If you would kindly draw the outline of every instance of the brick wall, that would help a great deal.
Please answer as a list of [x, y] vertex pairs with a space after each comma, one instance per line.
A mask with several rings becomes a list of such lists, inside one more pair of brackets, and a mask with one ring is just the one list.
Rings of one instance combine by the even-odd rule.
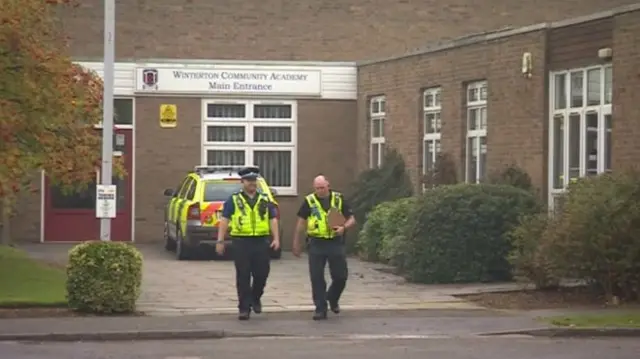
[[[485, 79], [488, 83], [488, 171], [496, 169], [505, 164], [515, 163], [529, 172], [536, 186], [543, 187], [546, 177], [543, 170], [546, 151], [545, 80], [545, 32], [538, 31], [503, 39], [427, 54], [359, 67], [359, 129], [358, 165], [361, 169], [367, 166], [368, 155], [367, 100], [372, 95], [385, 94], [387, 99], [386, 139], [389, 145], [399, 150], [404, 156], [413, 179], [417, 183], [421, 172], [422, 132], [422, 89], [437, 86], [442, 87], [442, 150], [451, 154], [457, 162], [460, 176], [464, 177], [464, 138], [466, 133], [465, 90], [467, 82]], [[531, 52], [533, 61], [533, 76], [526, 79], [521, 73], [521, 61], [523, 52]]]
[[[558, 20], [592, 13], [631, 3], [638, 0], [519, 0], [494, 0], [488, 1], [466, 0], [404, 0], [391, 2], [387, 0], [245, 0], [223, 1], [201, 0], [117, 0], [116, 5], [116, 52], [118, 58], [192, 58], [258, 60], [358, 60], [379, 58], [396, 55], [438, 40], [507, 27], [518, 27], [541, 22]], [[73, 40], [72, 52], [73, 56], [101, 58], [103, 53], [103, 0], [82, 0], [79, 7], [61, 12], [61, 21]]]

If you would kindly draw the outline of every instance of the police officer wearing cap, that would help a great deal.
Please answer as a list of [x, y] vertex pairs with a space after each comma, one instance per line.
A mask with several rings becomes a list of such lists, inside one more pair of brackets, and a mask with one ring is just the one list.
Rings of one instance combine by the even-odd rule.
[[230, 228], [232, 252], [236, 271], [236, 285], [238, 297], [239, 320], [249, 320], [252, 309], [257, 315], [262, 312], [261, 300], [270, 270], [270, 248], [278, 249], [280, 245], [278, 222], [273, 204], [267, 195], [257, 191], [258, 168], [242, 168], [239, 172], [243, 186], [242, 191], [233, 194], [223, 205], [222, 217], [220, 221], [216, 249], [217, 253], [223, 255], [225, 248], [225, 235]]
[[[298, 219], [293, 242], [293, 254], [299, 258], [303, 249], [299, 233], [306, 230], [308, 251], [309, 269], [313, 300], [315, 307], [313, 320], [322, 320], [327, 319], [327, 303], [330, 310], [336, 314], [340, 312], [339, 300], [346, 285], [348, 274], [344, 236], [345, 230], [356, 224], [355, 218], [350, 207], [346, 202], [341, 193], [331, 190], [328, 181], [323, 175], [315, 177], [313, 184], [315, 192], [306, 196], [298, 212]], [[345, 219], [342, 225], [337, 226], [329, 221], [331, 211], [339, 212]], [[325, 279], [325, 268], [328, 262], [330, 275], [332, 282], [328, 289]]]

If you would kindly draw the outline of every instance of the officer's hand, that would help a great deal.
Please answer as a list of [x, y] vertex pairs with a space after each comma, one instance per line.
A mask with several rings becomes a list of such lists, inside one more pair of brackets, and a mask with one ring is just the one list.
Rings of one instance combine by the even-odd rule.
[[295, 257], [300, 257], [302, 252], [301, 244], [299, 240], [293, 241], [292, 252]]
[[270, 244], [270, 247], [275, 250], [278, 250], [280, 246], [280, 242], [279, 239], [275, 239], [277, 240], [273, 240]]
[[344, 226], [338, 226], [333, 228], [336, 233], [336, 234], [340, 235], [340, 236], [344, 234], [345, 229]]
[[223, 242], [217, 242], [216, 245], [216, 251], [218, 255], [223, 255], [225, 250], [225, 246]]

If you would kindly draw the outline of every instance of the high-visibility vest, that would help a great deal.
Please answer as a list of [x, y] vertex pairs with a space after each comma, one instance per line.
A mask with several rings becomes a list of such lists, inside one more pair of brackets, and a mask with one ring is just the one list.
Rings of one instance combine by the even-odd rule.
[[[310, 209], [310, 215], [307, 221], [307, 235], [311, 237], [329, 240], [335, 238], [337, 235], [335, 231], [329, 226], [328, 219], [328, 211], [324, 210], [320, 202], [315, 194], [310, 194], [305, 197]], [[330, 208], [336, 210], [342, 211], [342, 196], [340, 193], [331, 191]]]
[[252, 208], [241, 193], [239, 192], [232, 195], [232, 199], [234, 203], [234, 212], [231, 217], [230, 222], [231, 229], [230, 234], [233, 237], [261, 237], [270, 235], [270, 227], [269, 208], [270, 202], [268, 196], [258, 193], [256, 194], [258, 197], [255, 204]]

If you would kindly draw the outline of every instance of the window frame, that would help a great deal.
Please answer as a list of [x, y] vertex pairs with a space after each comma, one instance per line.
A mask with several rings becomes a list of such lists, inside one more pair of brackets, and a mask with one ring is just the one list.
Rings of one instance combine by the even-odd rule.
[[[607, 93], [607, 70], [612, 71], [612, 63], [600, 65], [581, 67], [549, 72], [549, 109], [548, 120], [549, 128], [547, 169], [548, 167], [548, 208], [551, 213], [556, 212], [555, 204], [562, 201], [561, 197], [565, 194], [568, 186], [574, 179], [570, 175], [571, 142], [572, 134], [569, 122], [570, 116], [578, 115], [579, 121], [578, 144], [579, 151], [578, 178], [586, 177], [587, 173], [587, 161], [586, 157], [587, 143], [587, 114], [598, 114], [598, 124], [596, 132], [596, 149], [603, 149], [598, 151], [596, 157], [597, 164], [595, 175], [611, 171], [606, 168], [608, 154], [606, 150], [607, 132], [611, 133], [614, 121], [612, 113], [613, 107], [612, 93]], [[571, 73], [582, 72], [582, 106], [571, 107], [572, 103], [571, 95], [572, 90]], [[589, 80], [588, 73], [593, 70], [600, 70], [599, 82], [599, 105], [589, 105]], [[562, 173], [556, 173], [556, 117], [561, 117], [563, 121], [562, 125], [561, 161]], [[557, 76], [565, 76], [562, 91], [564, 97], [555, 98], [558, 93], [556, 80]], [[608, 88], [611, 92], [613, 88], [613, 79], [611, 76]], [[564, 104], [560, 108], [556, 108], [557, 100], [561, 100]], [[556, 179], [557, 175], [560, 183], [560, 188], [556, 188]], [[610, 123], [607, 129], [607, 116]], [[609, 96], [610, 102], [606, 103]]]
[[[480, 183], [485, 179], [481, 177], [481, 163], [482, 147], [481, 143], [483, 138], [485, 139], [485, 148], [487, 145], [487, 132], [488, 124], [487, 122], [484, 128], [469, 130], [470, 115], [471, 111], [485, 109], [486, 119], [488, 123], [488, 82], [484, 80], [467, 83], [465, 87], [466, 91], [464, 96], [465, 100], [465, 121], [464, 121], [466, 129], [465, 144], [465, 182], [469, 183], [470, 176], [469, 171], [469, 167], [471, 159], [469, 155], [469, 143], [472, 138], [477, 142], [475, 174], [475, 183]], [[469, 91], [472, 89], [476, 89], [480, 90], [484, 88], [485, 90], [485, 98], [472, 101], [469, 100]], [[486, 167], [486, 163], [483, 165]]]
[[[442, 104], [441, 100], [442, 92], [442, 88], [438, 86], [436, 87], [431, 87], [422, 91], [422, 116], [423, 138], [422, 145], [423, 145], [421, 157], [422, 157], [422, 174], [426, 175], [428, 171], [433, 170], [437, 157], [441, 150], [442, 112]], [[437, 132], [427, 132], [428, 127], [427, 118], [428, 115], [433, 115], [438, 113], [439, 119], [439, 127]], [[434, 151], [431, 155], [431, 168], [427, 167], [426, 148], [431, 144], [433, 144]], [[431, 95], [435, 98], [439, 98], [438, 103], [432, 106], [428, 106], [426, 101], [427, 95]]]
[[[244, 166], [254, 166], [254, 151], [285, 151], [290, 152], [291, 156], [290, 180], [291, 186], [276, 186], [269, 184], [272, 188], [275, 188], [279, 195], [292, 196], [297, 196], [297, 101], [263, 100], [225, 100], [203, 99], [202, 105], [201, 163], [206, 166], [208, 158], [208, 150], [229, 151], [244, 151]], [[244, 127], [244, 141], [227, 142], [217, 141], [208, 141], [207, 131], [209, 126], [233, 126]], [[287, 142], [254, 142], [254, 129], [262, 127], [285, 127], [291, 130], [291, 140]], [[209, 104], [232, 105], [245, 105], [245, 118], [222, 118], [208, 117], [208, 108]], [[282, 105], [291, 107], [291, 118], [254, 118], [254, 105]]]
[[[368, 102], [368, 116], [369, 138], [369, 148], [368, 152], [369, 156], [369, 168], [378, 168], [382, 165], [385, 151], [386, 143], [385, 130], [387, 118], [387, 114], [386, 95], [378, 95], [370, 98]], [[381, 121], [381, 136], [374, 136], [373, 127], [374, 121]], [[376, 153], [377, 160], [375, 164], [373, 160], [373, 149], [375, 144], [377, 147], [377, 155]], [[378, 111], [374, 112], [373, 108], [376, 103], [378, 104]], [[383, 109], [379, 109], [382, 105]]]

